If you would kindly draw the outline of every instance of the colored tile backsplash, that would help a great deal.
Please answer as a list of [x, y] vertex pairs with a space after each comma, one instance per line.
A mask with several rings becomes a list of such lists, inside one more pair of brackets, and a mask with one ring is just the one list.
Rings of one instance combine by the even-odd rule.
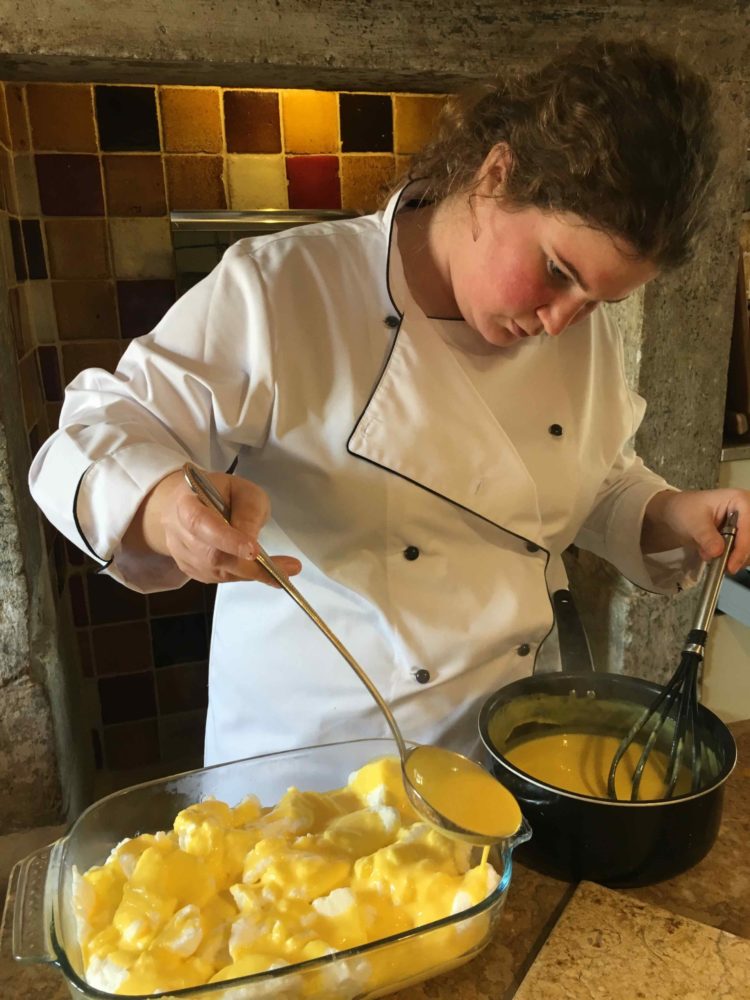
[[[8, 288], [8, 311], [16, 350], [30, 454], [34, 453], [57, 423], [65, 385], [85, 367], [113, 369], [130, 339], [149, 332], [176, 298], [169, 211], [275, 208], [373, 210], [430, 135], [443, 95], [386, 94], [180, 86], [41, 83], [0, 83], [0, 266]], [[95, 764], [107, 772], [160, 763], [165, 772], [201, 760], [207, 696], [208, 639], [215, 589], [192, 582], [177, 591], [143, 597], [100, 575], [92, 561], [45, 524], [55, 591], [68, 604], [75, 631]]]

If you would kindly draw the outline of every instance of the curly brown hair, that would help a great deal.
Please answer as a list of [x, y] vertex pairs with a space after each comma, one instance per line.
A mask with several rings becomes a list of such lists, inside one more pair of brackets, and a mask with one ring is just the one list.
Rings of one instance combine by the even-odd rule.
[[487, 154], [498, 143], [506, 144], [512, 157], [505, 183], [504, 204], [519, 208], [534, 206], [544, 211], [574, 213], [590, 225], [625, 239], [639, 255], [664, 268], [676, 267], [689, 258], [708, 215], [708, 193], [718, 154], [718, 133], [709, 85], [701, 76], [644, 41], [603, 41], [588, 39], [536, 70], [491, 82], [448, 100], [439, 121], [436, 138], [412, 161], [409, 177], [428, 179], [427, 197], [438, 201], [457, 191], [471, 191]]

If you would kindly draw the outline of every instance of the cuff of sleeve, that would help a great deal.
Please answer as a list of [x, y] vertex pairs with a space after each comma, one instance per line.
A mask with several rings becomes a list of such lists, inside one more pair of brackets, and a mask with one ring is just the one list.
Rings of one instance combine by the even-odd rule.
[[165, 557], [131, 560], [121, 548], [121, 541], [144, 497], [161, 479], [180, 468], [188, 457], [181, 452], [150, 442], [130, 445], [90, 465], [83, 473], [77, 494], [74, 514], [79, 531], [88, 551], [104, 564], [103, 571], [133, 589], [144, 593], [180, 587], [188, 578], [178, 570], [171, 559]]
[[[639, 544], [646, 507], [653, 496], [665, 489], [674, 489], [665, 484], [660, 486], [651, 481], [635, 484], [623, 494], [613, 509], [607, 529], [608, 536], [616, 532], [617, 537], [608, 537], [607, 543], [613, 551], [619, 551], [618, 568], [627, 579], [644, 590], [667, 595], [672, 595], [695, 584], [700, 575], [703, 563], [698, 555], [684, 548], [644, 555]], [[635, 539], [636, 544], [623, 546], [617, 539]]]

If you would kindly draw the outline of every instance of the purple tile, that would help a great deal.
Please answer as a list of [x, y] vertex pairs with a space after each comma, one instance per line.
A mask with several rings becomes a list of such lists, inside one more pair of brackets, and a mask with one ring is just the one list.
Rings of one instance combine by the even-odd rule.
[[348, 93], [341, 93], [339, 97], [340, 127], [342, 148], [342, 152], [393, 152], [393, 126], [391, 97], [387, 95]]
[[98, 684], [103, 721], [105, 725], [155, 717], [157, 713], [154, 685], [154, 676], [152, 671], [128, 675], [100, 678]]
[[63, 398], [63, 392], [57, 347], [50, 345], [43, 345], [38, 348], [38, 353], [42, 385], [46, 402], [60, 402]]
[[152, 660], [148, 625], [145, 621], [141, 622], [132, 622], [98, 626], [91, 629], [96, 672], [99, 677], [120, 674], [131, 674], [152, 669]]
[[38, 219], [23, 219], [21, 223], [25, 248], [29, 279], [46, 279], [48, 275], [40, 223]]
[[141, 767], [159, 762], [160, 756], [158, 725], [156, 718], [142, 721], [104, 726], [104, 743], [107, 766], [114, 771], [118, 771]]
[[189, 613], [203, 613], [205, 609], [205, 594], [209, 588], [204, 584], [194, 580], [190, 580], [183, 586], [175, 590], [159, 592], [148, 595], [148, 609], [151, 616], [175, 615]]
[[100, 149], [106, 152], [129, 151], [159, 151], [160, 145], [156, 106], [155, 88], [144, 86], [113, 86], [101, 85], [94, 88]]
[[95, 572], [87, 574], [86, 583], [91, 620], [94, 625], [142, 620], [146, 619], [147, 607], [146, 597], [122, 585], [110, 577]]
[[157, 689], [160, 714], [168, 714], [195, 710], [205, 708], [208, 703], [208, 663], [183, 664], [162, 668], [156, 672]]
[[42, 213], [51, 216], [101, 216], [105, 213], [99, 160], [97, 156], [89, 154], [61, 154], [51, 153], [35, 155], [37, 175]]
[[169, 309], [176, 299], [174, 281], [163, 279], [117, 281], [117, 296], [120, 320], [120, 331], [123, 338], [131, 338], [141, 336], [151, 331]]
[[89, 618], [86, 604], [85, 591], [82, 578], [78, 575], [71, 575], [68, 580], [68, 584], [74, 625], [78, 627], [88, 626], [89, 622]]
[[208, 659], [208, 646], [206, 617], [202, 613], [155, 618], [151, 619], [151, 629], [154, 663], [157, 668], [176, 664], [193, 663]]
[[19, 283], [27, 280], [28, 275], [25, 257], [21, 226], [19, 220], [14, 217], [10, 217], [9, 221], [12, 249], [16, 279]]

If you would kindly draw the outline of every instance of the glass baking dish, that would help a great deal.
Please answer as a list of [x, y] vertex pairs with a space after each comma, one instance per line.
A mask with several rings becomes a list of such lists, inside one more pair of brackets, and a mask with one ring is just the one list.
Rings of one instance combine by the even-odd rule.
[[[259, 797], [263, 805], [275, 805], [290, 786], [311, 791], [327, 791], [345, 785], [351, 772], [373, 759], [395, 753], [395, 743], [385, 738], [334, 743], [255, 757], [180, 774], [134, 786], [101, 799], [82, 814], [65, 837], [19, 861], [12, 872], [5, 908], [11, 907], [13, 956], [20, 961], [52, 963], [62, 971], [72, 997], [103, 1000], [116, 995], [98, 990], [84, 981], [72, 902], [74, 869], [80, 872], [103, 863], [114, 846], [127, 837], [171, 828], [178, 811], [211, 795], [234, 806], [251, 793]], [[198, 1000], [252, 1000], [272, 996], [281, 1000], [312, 998], [319, 1000], [364, 1000], [385, 995], [453, 968], [473, 958], [489, 941], [511, 884], [511, 851], [531, 835], [525, 822], [516, 836], [491, 850], [489, 858], [501, 877], [496, 887], [482, 902], [434, 922], [357, 947], [285, 967], [228, 981], [173, 991], [167, 996]], [[481, 848], [473, 848], [472, 863], [478, 862]]]

